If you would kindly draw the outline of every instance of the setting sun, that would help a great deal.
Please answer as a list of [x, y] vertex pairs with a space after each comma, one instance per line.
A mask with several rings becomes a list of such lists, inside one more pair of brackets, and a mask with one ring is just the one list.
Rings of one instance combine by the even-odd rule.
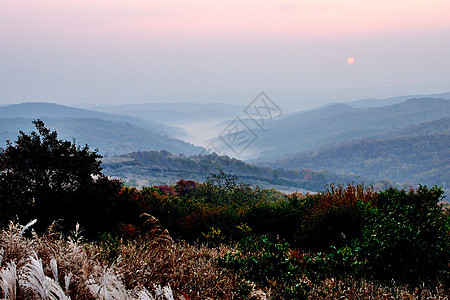
[[347, 62], [349, 65], [353, 65], [355, 63], [355, 59], [353, 57], [349, 57], [347, 60]]

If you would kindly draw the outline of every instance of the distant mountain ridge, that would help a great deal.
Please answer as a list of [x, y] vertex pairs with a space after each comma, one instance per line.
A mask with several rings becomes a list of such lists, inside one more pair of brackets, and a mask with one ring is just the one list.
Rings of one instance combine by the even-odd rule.
[[315, 170], [325, 169], [338, 174], [358, 174], [367, 179], [376, 181], [384, 179], [396, 183], [436, 185], [442, 185], [446, 191], [450, 191], [450, 117], [445, 117], [440, 119], [390, 131], [375, 136], [371, 138], [365, 138], [337, 145], [329, 145], [315, 151], [297, 154], [275, 162], [267, 162], [257, 164], [262, 166], [279, 167], [287, 169], [302, 168], [311, 168]]
[[391, 105], [400, 103], [410, 99], [431, 98], [435, 98], [450, 99], [450, 91], [445, 93], [441, 93], [424, 95], [416, 95], [400, 96], [381, 99], [373, 98], [364, 99], [348, 102], [346, 104], [356, 108], [362, 108], [379, 107]]
[[157, 122], [119, 114], [109, 114], [101, 112], [62, 105], [54, 103], [44, 102], [23, 102], [25, 103], [15, 104], [0, 107], [0, 118], [12, 118], [16, 117], [21, 118], [30, 118], [32, 119], [44, 117], [51, 118], [62, 118], [66, 117], [79, 118], [97, 118], [117, 122], [129, 123], [142, 128], [171, 136], [182, 133], [182, 129], [170, 126]]
[[338, 174], [357, 174], [372, 180], [390, 180], [395, 183], [424, 184], [431, 186], [435, 185], [441, 185], [447, 190], [450, 186], [450, 132], [439, 134], [433, 134], [409, 136], [402, 136], [389, 139], [365, 139], [322, 150], [317, 152], [309, 152], [275, 162], [262, 164], [269, 166], [277, 166], [288, 169], [299, 168], [310, 168], [316, 170], [325, 169]]
[[[264, 130], [255, 129], [255, 133], [258, 137], [246, 150], [246, 157], [254, 161], [267, 161], [281, 159], [287, 155], [316, 150], [326, 145], [339, 144], [362, 138], [368, 138], [394, 130], [450, 116], [450, 100], [429, 98], [431, 99], [411, 99], [401, 103], [388, 106], [371, 108], [354, 108], [344, 104], [336, 104], [312, 111], [295, 113], [271, 122]], [[220, 150], [226, 151], [227, 147], [219, 139], [215, 139], [216, 144], [221, 146]]]
[[148, 120], [150, 119], [165, 124], [175, 125], [194, 123], [216, 121], [218, 122], [229, 118], [233, 118], [243, 111], [244, 107], [222, 103], [203, 103], [181, 102], [179, 103], [145, 103], [137, 104], [115, 105], [82, 105], [80, 106], [107, 113], [118, 113], [126, 115], [133, 116]]
[[56, 130], [61, 137], [69, 140], [76, 139], [78, 144], [87, 144], [92, 148], [98, 148], [102, 154], [113, 155], [145, 150], [167, 150], [175, 153], [194, 154], [200, 153], [203, 148], [167, 136], [169, 132], [179, 132], [180, 129], [150, 121], [126, 116], [114, 115], [60, 105], [52, 103], [23, 103], [0, 107], [0, 146], [5, 146], [5, 140], [15, 140], [20, 129], [27, 133], [35, 129], [31, 123], [33, 119], [41, 118], [51, 130]]

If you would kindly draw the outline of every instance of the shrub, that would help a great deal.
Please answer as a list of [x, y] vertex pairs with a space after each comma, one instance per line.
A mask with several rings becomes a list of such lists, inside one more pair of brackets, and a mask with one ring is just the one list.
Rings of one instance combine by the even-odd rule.
[[196, 192], [198, 185], [196, 182], [189, 180], [185, 181], [187, 180], [180, 179], [177, 183], [175, 187], [175, 189], [177, 193], [180, 197], [190, 197]]
[[[229, 252], [224, 257], [219, 259], [219, 265], [236, 273], [241, 280], [240, 289], [241, 293], [249, 293], [251, 289], [248, 281], [255, 283], [257, 287], [272, 291], [272, 297], [277, 298], [297, 299], [302, 298], [306, 295], [307, 290], [301, 279], [302, 275], [296, 261], [291, 259], [289, 249], [288, 243], [280, 241], [265, 235], [265, 236], [245, 238], [239, 242], [237, 252]], [[248, 297], [248, 294], [243, 294], [242, 297]]]
[[304, 202], [297, 198], [297, 196], [292, 196], [285, 199], [281, 199], [274, 201], [272, 199], [262, 200], [248, 208], [244, 216], [244, 222], [247, 222], [256, 234], [268, 234], [278, 235], [285, 239], [292, 240], [294, 235], [295, 234], [303, 219], [305, 211], [303, 207]]
[[361, 248], [360, 256], [367, 260], [366, 267], [367, 274], [381, 280], [389, 280], [393, 279], [400, 282], [417, 283], [424, 281], [436, 282], [436, 280], [448, 281], [449, 277], [448, 265], [450, 258], [450, 234], [449, 219], [443, 213], [442, 206], [438, 204], [441, 200], [444, 191], [436, 186], [430, 189], [425, 186], [420, 186], [417, 190], [408, 191], [391, 188], [379, 194], [378, 205], [366, 210], [366, 218], [367, 226], [364, 228], [362, 238], [356, 241], [356, 245]]
[[364, 206], [359, 205], [360, 202], [372, 205], [376, 205], [377, 199], [377, 194], [371, 187], [366, 188], [362, 185], [352, 185], [350, 184], [345, 187], [340, 185], [336, 186], [332, 185], [328, 186], [325, 191], [320, 192], [317, 194], [308, 196], [305, 200], [306, 215], [301, 225], [297, 242], [297, 244], [314, 250], [327, 250], [330, 246], [334, 246], [338, 248], [348, 246], [351, 240], [361, 236], [364, 225], [364, 213], [362, 209]]
[[218, 174], [212, 174], [207, 179], [205, 183], [198, 186], [194, 197], [198, 199], [202, 199], [207, 203], [219, 205], [227, 205], [232, 204], [244, 206], [253, 203], [259, 200], [261, 195], [259, 188], [239, 181], [237, 176], [232, 174], [228, 174], [222, 171]]

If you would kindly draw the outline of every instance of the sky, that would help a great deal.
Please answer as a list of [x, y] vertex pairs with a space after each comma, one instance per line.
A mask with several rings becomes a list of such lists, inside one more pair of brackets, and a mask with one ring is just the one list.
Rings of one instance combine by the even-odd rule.
[[[283, 105], [299, 108], [334, 101], [346, 101], [369, 97], [384, 97], [409, 94], [436, 93], [450, 91], [450, 0], [349, 0], [268, 1], [232, 0], [197, 1], [103, 0], [0, 0], [0, 103], [17, 103], [27, 101], [42, 101], [70, 104], [78, 103], [111, 104], [188, 101], [245, 104], [261, 91], [265, 91]], [[347, 63], [350, 57], [354, 58], [354, 64]]]

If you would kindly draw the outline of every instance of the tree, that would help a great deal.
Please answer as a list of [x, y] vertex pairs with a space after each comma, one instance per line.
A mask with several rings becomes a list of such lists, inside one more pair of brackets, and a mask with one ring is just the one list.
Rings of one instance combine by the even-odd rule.
[[96, 151], [91, 152], [88, 146], [81, 147], [72, 142], [58, 139], [57, 132], [48, 130], [41, 120], [32, 121], [38, 131], [28, 135], [21, 131], [14, 144], [7, 140], [7, 147], [0, 155], [0, 221], [1, 225], [16, 217], [23, 221], [37, 217], [41, 228], [46, 228], [53, 220], [63, 219], [65, 224], [72, 224], [76, 222], [83, 222], [84, 226], [93, 225], [90, 231], [102, 229], [98, 224], [99, 219], [103, 219], [107, 213], [106, 205], [110, 211], [121, 187], [121, 182], [116, 180], [109, 180], [101, 171], [101, 156]]

